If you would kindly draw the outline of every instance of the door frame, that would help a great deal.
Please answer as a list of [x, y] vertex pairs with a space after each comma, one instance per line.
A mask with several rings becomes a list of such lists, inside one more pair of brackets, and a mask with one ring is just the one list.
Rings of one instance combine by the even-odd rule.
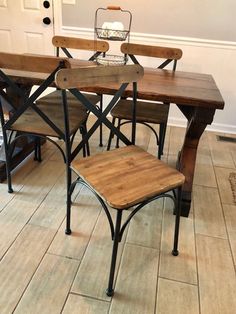
[[56, 0], [52, 0], [53, 12], [53, 25], [54, 31], [53, 29], [54, 35], [61, 34], [62, 30], [62, 6], [61, 1]]

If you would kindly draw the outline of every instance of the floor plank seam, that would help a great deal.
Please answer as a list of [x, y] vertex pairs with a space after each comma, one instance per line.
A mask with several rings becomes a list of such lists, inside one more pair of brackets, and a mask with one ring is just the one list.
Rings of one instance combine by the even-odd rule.
[[197, 277], [197, 284], [198, 300], [198, 304], [199, 314], [201, 314], [201, 304], [200, 299], [201, 301], [200, 292], [200, 286], [199, 275], [198, 258], [197, 244], [196, 233], [196, 226], [195, 211], [195, 207], [194, 200], [192, 200], [193, 202], [192, 208], [193, 212], [193, 222], [194, 238], [195, 256], [196, 273]]
[[[236, 274], [236, 261], [234, 260], [234, 256], [231, 244], [228, 228], [226, 219], [224, 209], [224, 205], [228, 205], [227, 204], [225, 204], [222, 200], [222, 196], [221, 196], [219, 184], [217, 180], [216, 179], [217, 184], [217, 188], [219, 192], [219, 196], [221, 207], [223, 217], [224, 221], [225, 228], [227, 236], [227, 240], [229, 247], [232, 260], [235, 272]], [[215, 175], [216, 177], [215, 167], [213, 167]], [[231, 204], [230, 204], [229, 205], [233, 205]]]
[[198, 283], [196, 283], [196, 284], [185, 281], [174, 279], [162, 276], [159, 275], [158, 278], [163, 279], [174, 282], [185, 284], [190, 285], [196, 287], [198, 286]]

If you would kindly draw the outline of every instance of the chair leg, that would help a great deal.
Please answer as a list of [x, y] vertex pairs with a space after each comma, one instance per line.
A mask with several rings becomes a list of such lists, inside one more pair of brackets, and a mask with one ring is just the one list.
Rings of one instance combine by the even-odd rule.
[[11, 177], [11, 174], [10, 167], [11, 169], [10, 162], [11, 157], [9, 153], [11, 150], [8, 144], [8, 142], [7, 135], [5, 130], [3, 130], [3, 140], [5, 152], [5, 156], [6, 160], [5, 165], [6, 169], [6, 173], [8, 188], [8, 193], [13, 193]]
[[177, 256], [179, 254], [178, 247], [179, 229], [180, 220], [181, 210], [181, 203], [182, 191], [182, 187], [178, 187], [177, 199], [176, 210], [175, 224], [174, 239], [174, 244], [172, 252], [172, 255]]
[[39, 161], [37, 162], [41, 162], [42, 161], [41, 156], [41, 141], [39, 137], [35, 137], [34, 146], [34, 160]]
[[[120, 132], [121, 121], [122, 120], [118, 118], [118, 123], [117, 128]], [[119, 148], [119, 137], [116, 137], [116, 146], [114, 147]]]
[[71, 195], [70, 191], [71, 179], [71, 171], [72, 170], [68, 169], [67, 180], [67, 204], [66, 221], [66, 225], [65, 234], [70, 235], [71, 233]]
[[82, 148], [83, 152], [83, 157], [90, 156], [90, 152], [89, 143], [87, 140], [85, 143], [84, 138], [87, 133], [87, 129], [86, 122], [80, 127], [80, 132], [82, 136], [83, 146]]
[[11, 179], [11, 164], [10, 160], [11, 158], [8, 152], [6, 147], [5, 150], [6, 162], [5, 164], [6, 168], [7, 184], [8, 189], [8, 193], [13, 193], [13, 191]]
[[[89, 156], [90, 156], [90, 152], [89, 141], [86, 141], [85, 145], [86, 147], [86, 155]], [[88, 134], [87, 133], [87, 126], [85, 122], [84, 127], [84, 135]]]
[[113, 246], [112, 257], [111, 262], [109, 279], [108, 286], [106, 293], [109, 296], [113, 296], [114, 294], [114, 290], [113, 286], [114, 278], [116, 263], [118, 248], [118, 247], [120, 240], [120, 230], [122, 215], [122, 210], [117, 210], [116, 222], [115, 229], [114, 237], [113, 242]]
[[163, 152], [165, 137], [167, 125], [166, 123], [161, 123], [160, 126], [159, 135], [159, 139], [158, 154], [158, 159], [161, 159], [162, 154], [163, 156]]
[[71, 186], [72, 176], [70, 165], [71, 159], [71, 145], [69, 141], [70, 140], [66, 141], [65, 140], [65, 144], [66, 148], [65, 147], [66, 153], [66, 174], [67, 178], [66, 182], [67, 194], [67, 199], [66, 204], [67, 208], [66, 213], [66, 226], [65, 233], [69, 235], [70, 233], [71, 235], [71, 228], [70, 224], [71, 220], [71, 194], [70, 190]]
[[[103, 128], [102, 123], [99, 128], [100, 136], [99, 135], [100, 140], [99, 145], [101, 148], [103, 145]], [[103, 96], [101, 93], [100, 98], [100, 110], [102, 113], [103, 109]]]
[[[113, 130], [110, 130], [108, 142], [107, 147], [107, 151], [110, 150], [110, 146], [111, 146], [112, 139], [114, 136], [113, 132], [111, 131]], [[115, 127], [115, 123], [116, 119], [114, 116], [112, 119], [112, 123]]]

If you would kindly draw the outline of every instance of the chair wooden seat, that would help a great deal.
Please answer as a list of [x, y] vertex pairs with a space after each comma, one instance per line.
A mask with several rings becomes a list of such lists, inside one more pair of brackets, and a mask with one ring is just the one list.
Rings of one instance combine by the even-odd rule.
[[[166, 121], [166, 117], [168, 116], [169, 108], [169, 104], [145, 102], [146, 101], [137, 101], [136, 106], [136, 121], [139, 122], [155, 123], [156, 124], [165, 123]], [[131, 100], [121, 99], [117, 104], [111, 111], [111, 115], [116, 117], [120, 119], [123, 119], [132, 120], [132, 102]], [[156, 114], [158, 111], [158, 115]]]
[[125, 209], [149, 199], [157, 195], [162, 194], [184, 183], [184, 176], [176, 170], [170, 167], [164, 163], [137, 146], [131, 145], [114, 150], [104, 152], [84, 159], [74, 160], [72, 163], [72, 169], [99, 194], [101, 198], [105, 201], [112, 207], [118, 209]]
[[[55, 90], [55, 91], [37, 100], [37, 104], [40, 105], [46, 104], [49, 106], [54, 105], [58, 105], [62, 100], [61, 91], [59, 90]], [[87, 111], [86, 107], [78, 101], [78, 99], [70, 93], [68, 92], [66, 93], [67, 97], [67, 102], [69, 106], [72, 105], [77, 105], [78, 108], [83, 111]], [[94, 105], [96, 105], [100, 100], [100, 96], [95, 94], [92, 94], [84, 93], [87, 99]]]
[[[28, 108], [18, 119], [12, 126], [11, 129], [23, 132], [32, 133], [45, 136], [58, 137], [58, 135], [35, 111], [30, 108]], [[82, 125], [86, 122], [89, 112], [85, 110], [83, 105], [77, 101], [77, 103], [71, 102], [68, 106], [69, 119], [70, 131], [70, 135], [74, 134], [80, 127]], [[53, 103], [48, 103], [44, 102], [40, 103], [40, 105], [37, 101], [37, 105], [40, 110], [42, 110], [49, 119], [62, 130], [64, 130], [64, 115], [62, 106], [58, 106], [58, 102]]]

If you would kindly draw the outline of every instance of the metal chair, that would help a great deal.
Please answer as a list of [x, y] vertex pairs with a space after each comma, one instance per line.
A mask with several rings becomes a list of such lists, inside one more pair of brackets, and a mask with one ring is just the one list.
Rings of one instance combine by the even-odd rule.
[[[41, 138], [46, 139], [55, 144], [60, 151], [66, 164], [67, 176], [67, 185], [71, 185], [71, 173], [70, 164], [72, 157], [72, 145], [77, 130], [80, 130], [83, 138], [87, 132], [86, 127], [86, 122], [89, 114], [88, 110], [77, 101], [64, 107], [62, 101], [54, 105], [41, 103], [36, 103], [36, 101], [45, 90], [54, 83], [55, 75], [60, 68], [70, 67], [69, 61], [65, 58], [38, 56], [4, 53], [0, 53], [0, 80], [5, 84], [3, 89], [1, 89], [0, 93], [2, 97], [7, 103], [8, 108], [7, 113], [2, 101], [0, 107], [0, 114], [6, 158], [6, 170], [9, 193], [13, 192], [11, 180], [12, 159], [11, 158], [16, 142], [23, 137], [34, 137], [36, 142], [35, 149], [35, 159], [41, 161], [40, 147], [39, 142]], [[60, 145], [53, 140], [53, 138], [59, 138], [65, 142], [65, 149], [63, 150]], [[30, 95], [32, 85], [32, 81], [39, 85], [35, 91]], [[12, 132], [16, 132], [16, 138], [12, 138]], [[83, 144], [84, 152], [85, 148]]]
[[[74, 57], [75, 54], [79, 51], [87, 51], [92, 52], [92, 56], [89, 57], [88, 61], [95, 61], [98, 56], [102, 54], [104, 55], [109, 50], [109, 46], [108, 42], [101, 40], [93, 40], [78, 38], [62, 36], [55, 36], [52, 38], [52, 42], [56, 49], [56, 54], [59, 58], [60, 50], [69, 58], [74, 58], [78, 59], [78, 55]], [[61, 91], [57, 90], [45, 96], [44, 96], [36, 101], [40, 104], [50, 104], [52, 105], [60, 103], [61, 99]], [[90, 102], [94, 105], [100, 104], [100, 110], [103, 111], [103, 99], [102, 95], [93, 94], [89, 95]], [[67, 96], [67, 104], [73, 104], [76, 102], [76, 98], [72, 94], [68, 93]], [[102, 135], [102, 126], [100, 129], [100, 146], [104, 145], [103, 144]], [[73, 50], [73, 56], [71, 52], [69, 51]], [[89, 146], [87, 149], [89, 155]]]
[[[178, 256], [178, 242], [179, 226], [181, 206], [181, 187], [184, 182], [184, 176], [180, 173], [155, 157], [135, 145], [135, 120], [137, 89], [137, 81], [143, 76], [143, 68], [139, 65], [126, 65], [122, 66], [99, 67], [78, 70], [74, 69], [63, 69], [58, 72], [56, 81], [58, 86], [62, 89], [67, 89], [89, 108], [92, 106], [89, 102], [78, 89], [88, 86], [113, 83], [120, 83], [114, 96], [103, 114], [96, 108], [94, 112], [98, 119], [95, 124], [87, 133], [86, 140], [102, 122], [111, 129], [127, 146], [109, 151], [102, 152], [93, 156], [89, 156], [77, 160], [73, 160], [71, 167], [78, 176], [77, 180], [73, 182], [68, 192], [69, 198], [67, 205], [67, 209], [66, 234], [71, 234], [71, 202], [70, 198], [77, 183], [84, 185], [94, 194], [104, 210], [109, 222], [113, 246], [108, 287], [106, 292], [108, 296], [114, 295], [114, 287], [113, 287], [118, 247], [125, 229], [132, 218], [140, 209], [148, 203], [163, 197], [168, 197], [174, 200], [176, 217], [174, 236], [174, 244], [172, 254]], [[133, 96], [132, 143], [105, 117], [125, 90], [129, 83], [133, 83]], [[123, 210], [131, 209], [130, 214], [126, 221], [121, 224]], [[117, 213], [115, 222], [114, 223], [110, 213], [110, 207], [114, 208]], [[176, 199], [168, 192], [175, 189], [178, 191]]]
[[[166, 131], [169, 109], [169, 102], [160, 103], [143, 101], [139, 100], [141, 101], [137, 101], [137, 108], [136, 119], [137, 123], [143, 124], [153, 131], [156, 138], [156, 142], [158, 146], [158, 158], [160, 159], [163, 152], [164, 143]], [[160, 59], [166, 59], [158, 67], [158, 69], [162, 69], [172, 62], [173, 62], [172, 70], [175, 71], [177, 62], [182, 56], [182, 50], [175, 48], [162, 47], [145, 45], [128, 43], [123, 43], [121, 46], [121, 52], [129, 56], [132, 61], [136, 64], [140, 64], [136, 58], [136, 56], [150, 57]], [[112, 123], [115, 124], [117, 118], [118, 122], [117, 127], [120, 128], [121, 126], [130, 122], [132, 118], [132, 100], [121, 98], [120, 100], [111, 112], [112, 119]], [[110, 132], [107, 149], [108, 151], [110, 148], [113, 134]], [[159, 124], [159, 135], [158, 137], [156, 130], [150, 124]], [[119, 145], [118, 140], [117, 138], [116, 147], [120, 146]], [[120, 121], [125, 120], [124, 123]]]

